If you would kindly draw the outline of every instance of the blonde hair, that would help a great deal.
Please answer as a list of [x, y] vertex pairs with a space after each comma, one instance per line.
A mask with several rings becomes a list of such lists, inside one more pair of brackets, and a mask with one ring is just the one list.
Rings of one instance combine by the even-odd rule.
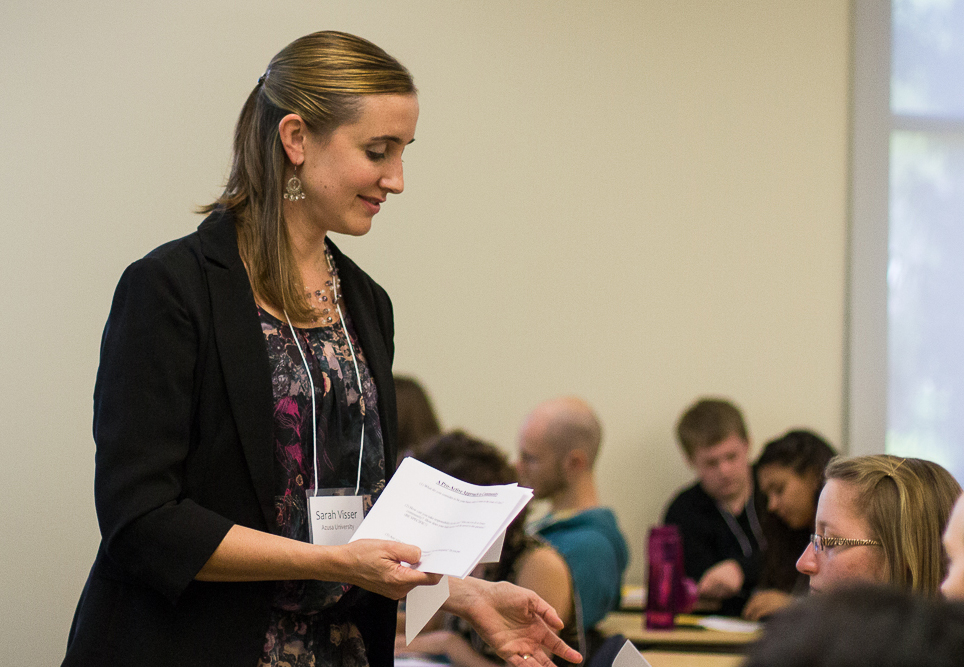
[[222, 209], [233, 212], [237, 220], [239, 251], [247, 266], [254, 294], [272, 306], [288, 312], [295, 320], [311, 320], [314, 312], [305, 297], [300, 274], [294, 261], [282, 207], [282, 196], [288, 162], [279, 134], [279, 120], [291, 113], [299, 115], [312, 133], [324, 138], [343, 124], [354, 122], [361, 113], [361, 96], [383, 94], [413, 94], [417, 93], [412, 77], [405, 67], [379, 47], [357, 36], [333, 31], [322, 31], [297, 39], [276, 55], [245, 102], [235, 130], [233, 164], [225, 190], [215, 203], [198, 209], [202, 214]]
[[874, 455], [849, 458], [836, 457], [830, 461], [825, 471], [826, 480], [836, 479], [851, 485], [856, 492], [857, 511], [865, 517], [873, 537], [882, 543], [891, 583], [896, 586], [929, 595], [938, 595], [940, 584], [945, 575], [946, 561], [942, 546], [942, 535], [955, 501], [962, 489], [948, 471], [936, 463], [916, 458], [903, 458], [890, 455]]

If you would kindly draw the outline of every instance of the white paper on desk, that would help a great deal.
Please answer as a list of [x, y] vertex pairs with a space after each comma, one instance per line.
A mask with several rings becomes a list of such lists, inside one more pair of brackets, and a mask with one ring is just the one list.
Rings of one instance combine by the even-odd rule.
[[630, 641], [628, 639], [617, 654], [612, 664], [612, 667], [652, 667], [650, 663], [647, 661]]
[[516, 485], [478, 486], [466, 483], [410, 458], [405, 458], [397, 471], [350, 541], [362, 539], [384, 539], [416, 545], [422, 550], [421, 562], [411, 565], [419, 571], [450, 575], [463, 578], [470, 573], [532, 496], [532, 490]]
[[449, 595], [448, 576], [443, 576], [438, 584], [431, 586], [418, 586], [407, 593], [405, 611], [405, 627], [406, 645], [410, 644], [413, 640], [445, 602]]
[[756, 632], [762, 629], [762, 624], [758, 622], [728, 617], [716, 616], [708, 616], [698, 620], [698, 625], [704, 628], [712, 630], [731, 632], [752, 633]]

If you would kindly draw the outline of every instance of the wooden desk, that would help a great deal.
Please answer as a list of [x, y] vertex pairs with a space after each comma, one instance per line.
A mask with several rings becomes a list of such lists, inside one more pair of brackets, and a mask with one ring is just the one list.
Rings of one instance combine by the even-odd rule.
[[694, 653], [667, 651], [641, 651], [642, 656], [654, 667], [739, 667], [743, 660], [743, 656], [738, 654], [702, 653]]
[[742, 653], [748, 645], [760, 638], [760, 633], [727, 632], [696, 627], [679, 627], [669, 630], [648, 630], [643, 627], [643, 614], [638, 612], [612, 612], [597, 626], [604, 635], [621, 634], [642, 649], [664, 649], [694, 652]]

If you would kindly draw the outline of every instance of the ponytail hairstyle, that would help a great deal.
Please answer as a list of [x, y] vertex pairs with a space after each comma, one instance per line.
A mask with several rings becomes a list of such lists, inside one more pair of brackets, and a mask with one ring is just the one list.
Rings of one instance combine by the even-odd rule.
[[942, 544], [942, 536], [952, 508], [962, 488], [946, 469], [935, 463], [917, 458], [905, 458], [889, 455], [874, 455], [849, 458], [834, 457], [825, 470], [825, 480], [835, 479], [850, 484], [856, 491], [857, 505], [854, 509], [866, 519], [873, 537], [882, 543], [892, 585], [926, 595], [937, 596], [946, 571], [946, 557]]
[[295, 263], [283, 212], [282, 199], [288, 161], [279, 136], [279, 122], [288, 114], [299, 114], [310, 132], [325, 138], [340, 126], [357, 120], [361, 112], [361, 96], [384, 94], [415, 94], [417, 90], [407, 69], [379, 47], [359, 37], [337, 31], [321, 31], [296, 39], [274, 57], [244, 104], [235, 131], [232, 168], [224, 192], [214, 203], [199, 209], [202, 214], [221, 209], [235, 213], [240, 256], [246, 264], [255, 297], [301, 321], [313, 320], [314, 311], [305, 297], [301, 277]]

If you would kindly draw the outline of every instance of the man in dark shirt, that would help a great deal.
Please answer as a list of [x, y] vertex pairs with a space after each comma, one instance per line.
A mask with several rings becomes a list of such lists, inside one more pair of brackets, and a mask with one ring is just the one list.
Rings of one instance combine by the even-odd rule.
[[664, 523], [678, 526], [682, 535], [686, 575], [697, 581], [702, 608], [728, 615], [739, 615], [759, 577], [762, 561], [763, 538], [759, 517], [766, 509], [762, 495], [755, 492], [749, 458], [749, 437], [740, 411], [730, 402], [718, 399], [701, 399], [684, 413], [677, 426], [678, 439], [688, 463], [697, 475], [697, 482], [679, 492], [666, 511]]

